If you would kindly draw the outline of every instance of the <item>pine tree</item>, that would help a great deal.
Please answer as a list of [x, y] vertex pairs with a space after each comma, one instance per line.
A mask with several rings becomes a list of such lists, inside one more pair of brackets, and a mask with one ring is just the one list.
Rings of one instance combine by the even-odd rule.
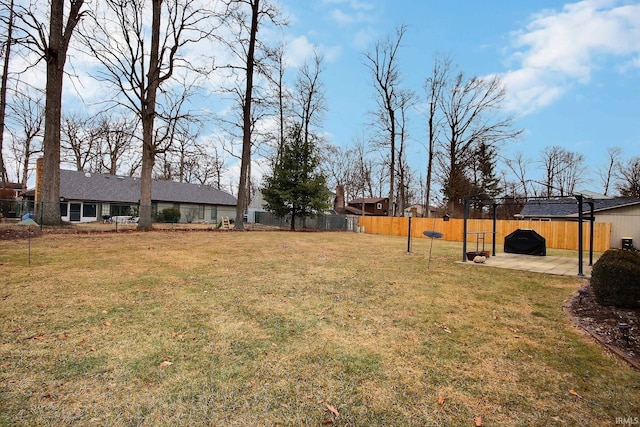
[[282, 218], [291, 215], [291, 230], [295, 230], [295, 222], [297, 218], [304, 218], [316, 216], [327, 210], [330, 206], [329, 199], [330, 194], [326, 186], [326, 178], [319, 170], [320, 159], [316, 152], [316, 147], [311, 137], [309, 141], [304, 142], [302, 126], [296, 125], [289, 129], [280, 158], [274, 167], [273, 175], [265, 177], [262, 192], [265, 203], [265, 209]]
[[481, 142], [478, 146], [476, 153], [477, 174], [476, 185], [478, 193], [477, 195], [482, 199], [492, 199], [501, 193], [500, 180], [496, 175], [497, 152], [495, 147], [487, 144], [485, 142]]

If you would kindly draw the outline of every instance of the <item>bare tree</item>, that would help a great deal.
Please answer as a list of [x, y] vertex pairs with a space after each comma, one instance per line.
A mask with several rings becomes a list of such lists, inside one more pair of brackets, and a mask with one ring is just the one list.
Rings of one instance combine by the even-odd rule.
[[619, 147], [608, 147], [607, 154], [607, 163], [598, 168], [597, 173], [602, 183], [604, 196], [608, 196], [614, 184], [616, 168], [619, 168], [620, 157], [622, 156], [622, 149]]
[[[177, 0], [170, 2], [159, 0], [151, 0], [151, 11], [147, 9], [145, 0], [105, 0], [103, 16], [94, 15], [93, 25], [82, 31], [85, 44], [93, 55], [101, 62], [103, 68], [96, 77], [118, 91], [119, 95], [114, 102], [129, 109], [139, 117], [142, 127], [141, 187], [138, 229], [147, 229], [151, 227], [151, 195], [152, 175], [157, 153], [163, 150], [158, 145], [166, 141], [156, 139], [155, 121], [161, 111], [162, 105], [158, 96], [160, 88], [173, 78], [176, 70], [203, 71], [181, 55], [186, 46], [195, 44], [209, 37], [213, 30], [211, 23], [212, 12], [202, 8], [200, 3], [194, 0]], [[151, 26], [147, 28], [145, 24], [149, 11], [151, 16]]]
[[631, 197], [640, 198], [640, 156], [636, 156], [625, 162], [621, 163], [618, 172], [619, 181], [617, 182], [616, 187], [622, 197]]
[[303, 133], [303, 138], [305, 142], [309, 142], [310, 135], [312, 126], [318, 126], [324, 117], [327, 108], [326, 105], [324, 89], [320, 76], [322, 69], [322, 57], [315, 51], [312, 65], [305, 61], [299, 70], [295, 85], [294, 99], [297, 106], [296, 110]]
[[8, 11], [6, 25], [6, 39], [4, 45], [2, 75], [0, 85], [0, 175], [1, 187], [2, 189], [6, 188], [7, 178], [8, 180], [3, 152], [4, 140], [5, 120], [7, 104], [7, 98], [9, 66], [11, 54], [11, 48], [13, 41], [14, 0], [11, 0], [7, 7]]
[[394, 202], [396, 155], [396, 112], [398, 108], [398, 94], [401, 77], [398, 66], [398, 52], [404, 35], [406, 31], [406, 26], [399, 26], [396, 30], [394, 39], [389, 36], [385, 39], [376, 43], [372, 52], [366, 53], [364, 62], [374, 81], [374, 87], [378, 95], [377, 100], [378, 111], [376, 113], [376, 117], [387, 136], [390, 149], [389, 164], [389, 201], [392, 206], [387, 214], [392, 217], [395, 213], [393, 204]]
[[542, 153], [541, 163], [543, 168], [544, 176], [543, 184], [546, 189], [545, 197], [550, 198], [555, 194], [554, 189], [557, 189], [557, 176], [561, 164], [564, 148], [557, 146], [546, 146]]
[[125, 155], [132, 150], [135, 132], [137, 128], [138, 122], [137, 118], [131, 119], [125, 116], [117, 118], [106, 116], [101, 116], [98, 124], [98, 128], [97, 132], [100, 137], [100, 172], [105, 172], [112, 175], [117, 175], [122, 159]]
[[138, 122], [123, 116], [119, 118], [106, 114], [101, 114], [97, 116], [83, 116], [78, 113], [63, 116], [61, 138], [62, 157], [64, 161], [73, 164], [76, 170], [97, 173], [105, 173], [116, 175], [123, 157], [133, 149], [133, 141]]
[[413, 107], [415, 100], [415, 96], [413, 92], [405, 90], [399, 92], [398, 107], [398, 122], [397, 126], [399, 139], [398, 150], [398, 155], [397, 176], [398, 180], [397, 193], [397, 203], [399, 212], [404, 216], [404, 209], [411, 204], [410, 189], [411, 173], [406, 152], [409, 138], [408, 131], [408, 110]]
[[562, 159], [561, 165], [557, 175], [557, 182], [560, 190], [561, 196], [571, 195], [575, 193], [576, 187], [580, 184], [586, 181], [584, 177], [586, 172], [585, 159], [584, 155], [580, 153], [565, 150]]
[[499, 115], [506, 92], [498, 77], [481, 78], [475, 77], [468, 79], [460, 72], [453, 79], [449, 80], [439, 106], [444, 118], [444, 130], [439, 145], [440, 150], [438, 158], [440, 177], [449, 212], [460, 213], [462, 199], [468, 196], [472, 196], [474, 191], [469, 171], [480, 143], [492, 146], [518, 137], [522, 131], [512, 129], [513, 116]]
[[78, 23], [85, 14], [82, 10], [84, 0], [68, 0], [69, 11], [65, 19], [65, 1], [50, 1], [50, 9], [48, 26], [37, 17], [32, 4], [20, 10], [15, 16], [22, 22], [21, 28], [27, 35], [27, 43], [31, 49], [39, 54], [40, 58], [46, 62], [45, 117], [43, 147], [44, 154], [43, 165], [42, 193], [40, 198], [43, 203], [42, 222], [47, 225], [56, 225], [61, 223], [59, 200], [60, 174], [60, 142], [62, 94], [64, 71], [68, 50], [73, 33]]
[[555, 196], [564, 197], [570, 195], [575, 191], [575, 187], [582, 181], [585, 169], [584, 162], [584, 157], [582, 154], [569, 151], [559, 146], [548, 146], [543, 150], [541, 162], [544, 173], [544, 180], [543, 184], [546, 190], [545, 196], [548, 198]]
[[78, 114], [72, 114], [70, 115], [63, 115], [61, 126], [61, 158], [66, 161], [73, 164], [77, 171], [88, 171], [91, 164], [99, 153], [99, 136], [94, 128], [91, 117], [82, 117]]
[[[532, 162], [531, 160], [525, 158], [522, 152], [517, 152], [513, 159], [505, 159], [504, 163], [514, 175], [520, 188], [518, 192], [523, 194], [525, 199], [529, 197], [529, 187], [528, 168]], [[512, 192], [516, 192], [515, 187]]]
[[17, 94], [11, 105], [11, 117], [14, 127], [12, 134], [12, 141], [10, 147], [13, 156], [17, 179], [22, 185], [22, 189], [26, 191], [30, 168], [34, 154], [42, 152], [42, 142], [44, 118], [44, 107], [42, 102], [41, 93], [31, 94], [28, 90]]
[[[217, 146], [213, 145], [207, 149], [201, 145], [195, 147], [198, 152], [188, 158], [185, 164], [185, 168], [184, 173], [186, 182], [196, 182], [203, 185], [210, 185], [220, 190], [224, 189], [222, 182], [223, 177], [227, 169], [225, 164], [227, 160], [220, 153]], [[212, 153], [207, 151], [212, 149]]]
[[272, 49], [266, 48], [266, 56], [272, 63], [272, 72], [266, 72], [265, 76], [271, 83], [271, 89], [274, 106], [275, 105], [278, 124], [275, 136], [268, 138], [276, 141], [275, 148], [275, 154], [272, 163], [277, 164], [284, 148], [285, 134], [285, 129], [291, 125], [290, 120], [292, 113], [292, 94], [285, 80], [286, 67], [284, 62], [285, 46], [283, 43]]
[[436, 56], [434, 59], [434, 65], [430, 75], [426, 80], [425, 84], [426, 100], [428, 107], [427, 115], [428, 153], [426, 184], [424, 207], [427, 217], [430, 213], [431, 195], [435, 149], [435, 145], [442, 127], [442, 123], [441, 116], [438, 114], [440, 101], [448, 77], [450, 73], [451, 63], [451, 58]]
[[231, 26], [233, 35], [231, 39], [221, 38], [222, 42], [227, 45], [239, 63], [230, 65], [228, 68], [241, 71], [240, 81], [244, 83], [242, 90], [236, 87], [236, 98], [242, 109], [241, 128], [242, 145], [240, 159], [240, 171], [236, 212], [234, 227], [240, 230], [244, 229], [244, 216], [249, 205], [252, 191], [251, 186], [251, 175], [252, 151], [256, 145], [254, 140], [256, 125], [261, 116], [256, 113], [255, 85], [256, 75], [265, 65], [261, 58], [267, 51], [257, 36], [259, 27], [269, 21], [277, 25], [281, 24], [277, 19], [280, 11], [266, 0], [225, 0], [230, 11], [227, 25]]

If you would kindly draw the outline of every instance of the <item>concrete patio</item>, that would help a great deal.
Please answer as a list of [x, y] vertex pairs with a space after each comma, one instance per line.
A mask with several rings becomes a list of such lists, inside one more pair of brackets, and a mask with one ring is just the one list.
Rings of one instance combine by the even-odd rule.
[[[485, 264], [468, 261], [471, 264], [483, 267], [492, 267], [510, 269], [550, 274], [578, 277], [578, 261], [577, 256], [573, 258], [553, 256], [538, 256], [524, 255], [509, 253], [497, 253], [496, 256], [487, 257]], [[588, 279], [591, 275], [591, 266], [588, 265], [589, 259], [588, 254], [585, 254], [583, 261], [583, 276]]]

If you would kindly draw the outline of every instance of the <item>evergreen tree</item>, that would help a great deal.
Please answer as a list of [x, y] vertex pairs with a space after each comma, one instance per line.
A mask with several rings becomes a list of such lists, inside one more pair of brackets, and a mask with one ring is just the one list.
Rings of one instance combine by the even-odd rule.
[[500, 185], [500, 180], [495, 174], [497, 158], [497, 150], [495, 146], [488, 145], [482, 140], [476, 148], [473, 162], [473, 184], [470, 186], [472, 190], [470, 194], [482, 202], [472, 204], [473, 213], [472, 217], [480, 218], [486, 211], [486, 202], [493, 199], [502, 192]]
[[320, 159], [312, 137], [305, 141], [302, 126], [295, 125], [289, 130], [285, 139], [282, 153], [274, 167], [273, 175], [265, 177], [262, 192], [265, 203], [264, 208], [282, 218], [290, 214], [291, 219], [291, 230], [295, 230], [295, 221], [297, 217], [302, 219], [320, 214], [330, 207], [329, 199], [330, 194], [326, 186], [326, 178], [319, 170]]
[[501, 193], [500, 180], [496, 175], [497, 151], [496, 147], [489, 145], [484, 142], [480, 142], [476, 151], [476, 163], [477, 167], [476, 180], [476, 186], [478, 190], [478, 196], [483, 199], [492, 199]]

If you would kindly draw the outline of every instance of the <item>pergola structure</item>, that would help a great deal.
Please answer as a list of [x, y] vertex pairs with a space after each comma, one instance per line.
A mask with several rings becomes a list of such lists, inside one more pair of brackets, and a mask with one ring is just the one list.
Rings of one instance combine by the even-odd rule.
[[[590, 205], [590, 217], [586, 219], [590, 222], [589, 237], [589, 266], [593, 266], [593, 257], [594, 223], [595, 219], [594, 214], [594, 202], [592, 198], [588, 198], [581, 194], [574, 194], [571, 196], [576, 198], [578, 205], [578, 276], [583, 277], [583, 229], [582, 224], [585, 219], [583, 213], [584, 202]], [[467, 236], [470, 234], [468, 228], [469, 204], [472, 202], [481, 202], [485, 204], [490, 204], [485, 200], [481, 199], [477, 197], [466, 197], [464, 200], [464, 215], [463, 238], [462, 261], [467, 263]], [[492, 245], [492, 256], [496, 256], [495, 241], [497, 218], [497, 207], [502, 203], [496, 202], [499, 200], [503, 202], [507, 198], [499, 198], [490, 200], [492, 208], [493, 230], [489, 233], [493, 234]], [[536, 197], [532, 199], [542, 199], [542, 197]]]

